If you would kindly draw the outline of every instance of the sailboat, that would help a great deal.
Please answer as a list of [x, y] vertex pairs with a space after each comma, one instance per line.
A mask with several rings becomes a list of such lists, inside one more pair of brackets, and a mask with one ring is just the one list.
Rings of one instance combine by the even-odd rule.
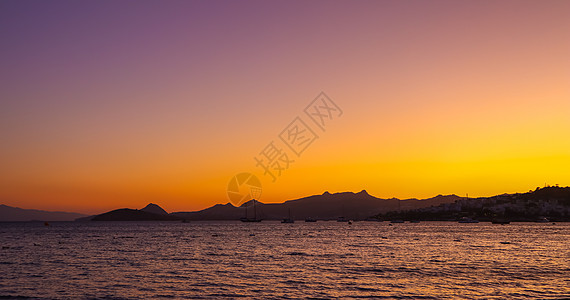
[[258, 219], [256, 215], [256, 206], [255, 208], [256, 200], [254, 199], [252, 199], [253, 203], [254, 213], [254, 219], [248, 218], [247, 211], [247, 205], [245, 208], [245, 217], [241, 217], [243, 218], [239, 219], [243, 222], [261, 222], [261, 219]]
[[289, 214], [288, 218], [286, 218], [281, 221], [281, 223], [294, 223], [294, 219], [291, 218], [291, 209], [289, 209]]

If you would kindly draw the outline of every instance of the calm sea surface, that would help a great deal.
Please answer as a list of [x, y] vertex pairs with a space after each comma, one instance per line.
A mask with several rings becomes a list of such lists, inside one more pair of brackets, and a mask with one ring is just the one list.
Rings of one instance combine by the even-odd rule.
[[0, 223], [0, 296], [26, 297], [46, 299], [85, 299], [234, 298], [240, 297], [265, 299], [316, 298], [468, 298], [570, 298], [570, 224], [519, 223], [507, 225], [494, 225], [489, 223], [463, 224], [448, 222], [425, 222], [417, 224], [395, 224], [391, 226], [386, 222], [357, 222], [353, 224], [329, 222], [282, 224], [278, 222], [265, 221], [260, 223], [222, 222], [165, 223], [149, 222], [121, 222], [53, 223], [47, 227], [40, 223]]

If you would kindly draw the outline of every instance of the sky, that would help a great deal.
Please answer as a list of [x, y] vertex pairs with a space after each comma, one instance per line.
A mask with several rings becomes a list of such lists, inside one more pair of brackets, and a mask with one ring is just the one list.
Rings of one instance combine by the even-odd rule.
[[[191, 211], [229, 202], [227, 187], [237, 173], [253, 173], [262, 183], [261, 202], [279, 202], [325, 192], [362, 191], [381, 198], [428, 198], [442, 193], [474, 197], [526, 191], [547, 184], [570, 185], [570, 1], [558, 1], [176, 1], [55, 1], [0, 1], [0, 203], [25, 208], [72, 211], [90, 214], [123, 207], [140, 208], [153, 201], [169, 211]], [[319, 127], [309, 113], [314, 99], [336, 106]], [[262, 159], [272, 145], [280, 163], [267, 171], [254, 158]], [[303, 148], [298, 156], [279, 136], [292, 143]]]

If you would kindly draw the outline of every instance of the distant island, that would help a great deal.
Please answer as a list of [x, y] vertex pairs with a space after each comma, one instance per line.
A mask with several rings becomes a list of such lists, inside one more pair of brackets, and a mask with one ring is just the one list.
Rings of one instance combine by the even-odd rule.
[[183, 220], [176, 216], [171, 215], [159, 206], [155, 204], [151, 203], [139, 210], [126, 208], [118, 209], [101, 214], [93, 216], [85, 217], [77, 219], [77, 221], [178, 221]]
[[387, 221], [399, 220], [404, 221], [455, 221], [465, 218], [481, 221], [495, 221], [506, 222], [547, 220], [558, 222], [570, 222], [570, 187], [543, 187], [526, 193], [505, 194], [489, 197], [471, 198], [454, 195], [441, 195], [426, 199], [409, 199], [401, 200], [396, 198], [384, 199], [374, 197], [364, 190], [360, 192], [325, 193], [287, 201], [280, 203], [263, 203], [256, 200], [251, 200], [237, 207], [230, 203], [218, 204], [200, 211], [169, 213], [156, 204], [151, 203], [141, 209], [123, 208], [92, 216], [62, 212], [49, 212], [23, 209], [0, 205], [0, 221], [67, 221], [71, 220], [82, 221], [188, 221], [211, 220], [237, 220], [251, 216], [254, 204], [257, 217], [264, 220], [280, 220], [288, 218], [295, 220], [364, 220]]

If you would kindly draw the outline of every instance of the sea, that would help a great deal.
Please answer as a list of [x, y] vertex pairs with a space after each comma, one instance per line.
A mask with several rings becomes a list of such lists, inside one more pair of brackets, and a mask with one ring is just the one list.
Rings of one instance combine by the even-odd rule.
[[42, 222], [18, 223], [0, 223], [0, 299], [330, 299], [360, 299], [364, 298], [409, 299], [570, 299], [570, 223], [514, 223], [502, 225], [488, 223], [464, 224], [453, 222], [431, 222], [392, 224], [388, 222], [353, 222], [320, 221], [312, 224], [300, 221], [287, 225], [273, 220], [246, 224], [238, 221], [185, 222], [53, 222], [47, 226]]

